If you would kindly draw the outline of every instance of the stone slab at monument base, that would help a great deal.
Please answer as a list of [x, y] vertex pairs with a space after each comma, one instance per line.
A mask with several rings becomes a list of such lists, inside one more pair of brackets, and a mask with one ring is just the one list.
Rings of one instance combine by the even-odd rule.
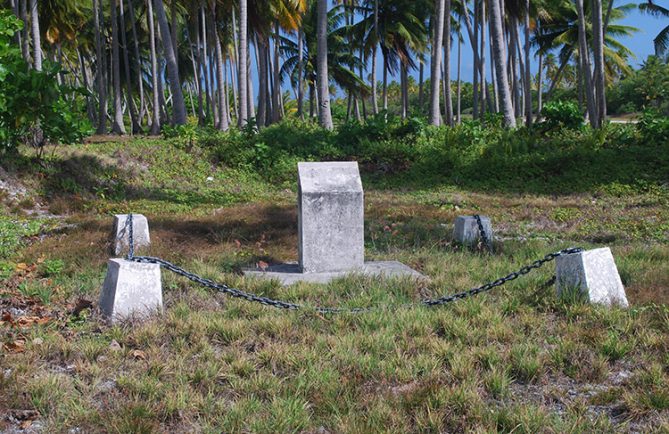
[[102, 314], [113, 323], [130, 318], [142, 318], [162, 310], [163, 303], [160, 265], [134, 262], [123, 259], [110, 259], [99, 302]]
[[289, 263], [272, 265], [263, 270], [258, 269], [248, 270], [244, 270], [244, 275], [251, 278], [274, 279], [280, 281], [282, 285], [286, 286], [301, 282], [324, 284], [336, 279], [342, 278], [348, 275], [356, 274], [375, 277], [388, 278], [398, 278], [407, 277], [416, 280], [429, 280], [426, 276], [399, 262], [395, 261], [371, 261], [365, 262], [362, 267], [345, 271], [327, 272], [318, 272], [304, 273], [300, 272], [300, 266], [296, 263]]
[[628, 300], [610, 248], [600, 248], [558, 257], [556, 261], [556, 280], [558, 297], [562, 296], [565, 291], [576, 290], [581, 292], [592, 303], [607, 305], [617, 305], [623, 307], [628, 307]]

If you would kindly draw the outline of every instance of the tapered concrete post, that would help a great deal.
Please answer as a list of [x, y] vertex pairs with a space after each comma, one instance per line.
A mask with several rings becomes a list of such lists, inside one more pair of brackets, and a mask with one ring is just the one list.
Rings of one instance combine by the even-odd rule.
[[162, 310], [162, 294], [161, 273], [159, 264], [138, 263], [122, 259], [110, 259], [99, 302], [101, 312], [113, 323], [128, 318], [146, 317], [151, 314]]
[[[126, 223], [128, 216], [127, 214], [114, 215], [113, 242], [112, 248], [114, 256], [118, 256], [128, 251], [129, 245], [129, 231], [126, 227]], [[141, 214], [133, 214], [133, 231], [134, 247], [136, 248], [150, 246], [150, 238], [147, 218]]]
[[618, 305], [622, 307], [628, 307], [628, 300], [612, 254], [610, 248], [607, 247], [561, 256], [556, 259], [556, 282], [558, 296], [562, 296], [565, 292], [572, 290], [580, 291], [592, 303], [608, 305]]
[[299, 162], [298, 167], [298, 223], [299, 229], [298, 238], [299, 262], [301, 271], [305, 273], [347, 271], [363, 268], [364, 263], [364, 206], [363, 191], [357, 162], [323, 162], [319, 163]]
[[[456, 218], [453, 235], [454, 240], [462, 244], [470, 246], [477, 244], [480, 239], [480, 230], [474, 216], [460, 216]], [[491, 222], [489, 218], [485, 216], [480, 216], [482, 225], [490, 243], [493, 241], [493, 232]]]

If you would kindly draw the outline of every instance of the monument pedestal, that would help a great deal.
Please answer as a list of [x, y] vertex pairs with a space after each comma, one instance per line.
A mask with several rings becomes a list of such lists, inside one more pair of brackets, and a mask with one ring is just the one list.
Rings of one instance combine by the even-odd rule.
[[364, 262], [364, 195], [357, 162], [332, 162], [300, 163], [298, 165], [298, 239], [299, 263], [289, 263], [272, 265], [263, 270], [256, 269], [244, 271], [245, 276], [279, 280], [284, 285], [289, 285], [299, 282], [323, 283], [352, 274], [359, 274], [378, 277], [397, 277], [406, 276], [417, 279], [426, 279], [426, 277], [407, 266], [395, 261]]

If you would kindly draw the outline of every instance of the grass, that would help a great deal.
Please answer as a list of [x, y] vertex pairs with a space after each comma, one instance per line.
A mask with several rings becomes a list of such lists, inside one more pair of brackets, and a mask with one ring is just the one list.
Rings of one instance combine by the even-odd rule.
[[[5, 202], [0, 222], [24, 222], [2, 226], [2, 235], [12, 243], [0, 261], [1, 358], [0, 430], [24, 423], [13, 417], [17, 410], [36, 410], [44, 432], [63, 432], [75, 427], [85, 432], [556, 432], [667, 431], [669, 427], [669, 247], [664, 222], [669, 220], [666, 189], [629, 189], [627, 184], [609, 184], [595, 192], [562, 195], [474, 190], [448, 184], [388, 190], [379, 176], [366, 174], [365, 237], [367, 258], [400, 260], [432, 278], [424, 288], [405, 280], [382, 280], [353, 276], [323, 286], [306, 284], [285, 288], [271, 282], [246, 281], [238, 270], [259, 261], [278, 262], [297, 258], [295, 190], [270, 183], [252, 172], [210, 164], [197, 149], [186, 150], [161, 141], [140, 139], [123, 142], [96, 142], [56, 151], [45, 169], [35, 170], [27, 158], [14, 164], [35, 200], [63, 218], [30, 217], [15, 204]], [[71, 315], [82, 299], [96, 302], [109, 255], [111, 213], [131, 210], [148, 216], [153, 244], [147, 253], [169, 259], [195, 272], [248, 291], [312, 305], [380, 306], [414, 304], [408, 307], [379, 309], [365, 314], [320, 315], [313, 312], [280, 311], [214, 293], [164, 272], [165, 313], [148, 321], [107, 326], [94, 309]], [[574, 245], [586, 247], [611, 246], [632, 306], [627, 311], [558, 300], [552, 289], [541, 286], [553, 274], [552, 265], [488, 293], [438, 308], [419, 307], [419, 300], [478, 286], [550, 252]], [[468, 250], [451, 242], [453, 218], [475, 212], [490, 216], [499, 239], [493, 256]]]

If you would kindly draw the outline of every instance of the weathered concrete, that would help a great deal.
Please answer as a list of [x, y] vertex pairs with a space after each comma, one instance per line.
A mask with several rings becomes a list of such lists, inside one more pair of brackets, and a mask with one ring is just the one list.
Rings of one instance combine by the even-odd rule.
[[[113, 254], [118, 257], [122, 252], [127, 252], [129, 247], [129, 234], [126, 227], [127, 214], [114, 215], [113, 244]], [[134, 245], [136, 249], [140, 247], [149, 246], [150, 244], [150, 238], [147, 218], [141, 214], [133, 214], [133, 233]]]
[[357, 162], [324, 162], [310, 163], [300, 162], [298, 166], [298, 243], [300, 272], [308, 273], [345, 271], [362, 267], [364, 263], [364, 202], [362, 185]]
[[[456, 218], [453, 235], [454, 240], [465, 245], [475, 245], [480, 239], [480, 233], [476, 219], [472, 216], [460, 216]], [[485, 231], [489, 238], [492, 243], [494, 235], [490, 219], [485, 216], [480, 216], [481, 222]]]
[[429, 280], [426, 276], [397, 261], [373, 261], [371, 262], [366, 262], [360, 267], [346, 271], [301, 273], [298, 263], [290, 263], [274, 265], [270, 266], [264, 270], [245, 270], [244, 275], [248, 277], [266, 279], [270, 280], [275, 279], [280, 281], [282, 285], [286, 286], [301, 282], [316, 283], [323, 284], [353, 274], [358, 274], [376, 277], [394, 278], [407, 277], [417, 280]]
[[607, 247], [586, 251], [579, 253], [562, 256], [556, 259], [556, 279], [558, 296], [567, 291], [574, 290], [579, 290], [586, 296], [590, 302], [607, 305], [617, 304], [623, 307], [628, 307], [628, 303], [623, 285], [618, 272], [611, 250]]
[[123, 259], [110, 259], [99, 302], [102, 313], [113, 322], [132, 317], [143, 317], [162, 310], [162, 290], [160, 266], [156, 264], [137, 263]]

